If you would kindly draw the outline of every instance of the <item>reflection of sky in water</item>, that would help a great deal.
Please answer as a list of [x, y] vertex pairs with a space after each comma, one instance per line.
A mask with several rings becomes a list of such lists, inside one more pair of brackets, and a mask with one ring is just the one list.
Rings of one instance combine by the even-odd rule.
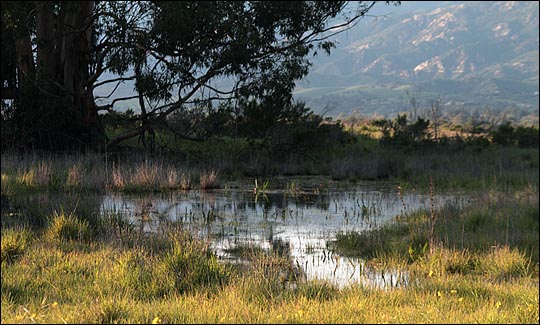
[[[382, 188], [369, 185], [336, 191], [323, 191], [319, 193], [299, 193], [291, 196], [282, 192], [268, 192], [257, 197], [250, 191], [230, 190], [176, 192], [163, 194], [143, 195], [109, 194], [104, 197], [100, 208], [102, 212], [112, 211], [123, 212], [146, 231], [157, 231], [162, 220], [173, 221], [182, 224], [185, 228], [197, 233], [201, 236], [210, 239], [217, 254], [224, 258], [230, 258], [225, 250], [239, 244], [251, 243], [266, 249], [271, 248], [273, 243], [280, 240], [289, 247], [292, 260], [302, 268], [308, 279], [320, 278], [341, 285], [361, 282], [366, 285], [384, 286], [389, 284], [393, 286], [402, 284], [406, 276], [397, 272], [393, 274], [373, 274], [364, 267], [362, 260], [338, 256], [327, 251], [326, 242], [333, 239], [336, 233], [341, 231], [362, 230], [373, 228], [391, 220], [396, 216], [419, 209], [430, 209], [431, 201], [427, 194], [406, 193], [400, 198], [395, 187]], [[435, 195], [434, 200], [435, 209], [442, 207], [448, 201], [459, 202], [456, 195]]]

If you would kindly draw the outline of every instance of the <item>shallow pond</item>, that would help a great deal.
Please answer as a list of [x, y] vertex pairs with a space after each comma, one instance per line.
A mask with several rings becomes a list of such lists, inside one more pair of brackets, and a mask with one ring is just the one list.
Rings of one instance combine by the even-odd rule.
[[[437, 210], [446, 204], [459, 205], [467, 204], [470, 196], [456, 193], [436, 193], [431, 199], [428, 192], [422, 193], [404, 190], [400, 194], [396, 183], [370, 182], [355, 183], [335, 182], [319, 178], [278, 178], [270, 180], [268, 189], [262, 189], [262, 181], [258, 182], [259, 188], [255, 192], [253, 180], [227, 183], [222, 189], [202, 191], [198, 190], [135, 194], [113, 192], [104, 194], [86, 193], [81, 195], [65, 193], [39, 193], [12, 198], [21, 211], [24, 206], [26, 214], [39, 216], [38, 222], [44, 222], [42, 216], [62, 208], [68, 211], [85, 209], [84, 214], [93, 213], [103, 215], [114, 213], [121, 214], [142, 231], [159, 235], [161, 229], [173, 223], [207, 240], [220, 258], [233, 262], [243, 262], [239, 256], [232, 253], [240, 248], [255, 247], [267, 250], [278, 250], [289, 254], [293, 263], [301, 269], [306, 278], [327, 280], [340, 286], [359, 282], [367, 286], [386, 287], [400, 286], [407, 283], [407, 275], [399, 270], [385, 273], [375, 272], [366, 266], [362, 259], [339, 256], [327, 248], [328, 242], [334, 240], [336, 233], [371, 229], [396, 220], [400, 216], [421, 209], [429, 210], [432, 203]], [[2, 211], [6, 208], [2, 203]]]
[[370, 229], [395, 220], [404, 214], [420, 209], [429, 210], [432, 203], [436, 209], [445, 204], [466, 204], [465, 196], [446, 193], [433, 195], [433, 203], [428, 193], [417, 193], [406, 190], [400, 194], [396, 184], [369, 182], [354, 184], [326, 184], [297, 186], [292, 180], [280, 179], [281, 189], [277, 189], [255, 192], [253, 184], [235, 184], [219, 190], [202, 191], [171, 192], [166, 194], [136, 195], [113, 193], [104, 196], [100, 207], [101, 213], [121, 212], [126, 215], [145, 232], [157, 232], [163, 221], [174, 222], [210, 241], [219, 258], [240, 261], [239, 257], [231, 253], [237, 247], [257, 247], [267, 250], [285, 250], [309, 280], [316, 278], [327, 280], [340, 286], [361, 282], [365, 285], [382, 287], [403, 285], [407, 280], [406, 274], [399, 271], [384, 273], [369, 271], [361, 259], [344, 257], [332, 253], [327, 247], [327, 243], [335, 238], [336, 233]]

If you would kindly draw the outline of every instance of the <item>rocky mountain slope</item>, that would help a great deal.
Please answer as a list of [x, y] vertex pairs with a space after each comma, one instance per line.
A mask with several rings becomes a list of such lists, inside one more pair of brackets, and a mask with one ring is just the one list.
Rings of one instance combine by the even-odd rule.
[[392, 7], [377, 4], [379, 12], [386, 13], [368, 17], [352, 29], [336, 35], [339, 45], [330, 56], [319, 55], [314, 58], [313, 68], [306, 80], [299, 82], [295, 93], [297, 98], [305, 101], [317, 112], [327, 110], [331, 116], [343, 112], [347, 114], [354, 110], [367, 114], [375, 112], [386, 115], [406, 110], [410, 105], [409, 99], [413, 93], [425, 105], [434, 98], [442, 98], [447, 109], [471, 109], [488, 106], [497, 110], [515, 110], [527, 114], [538, 112], [539, 66], [539, 5], [536, 1], [476, 2], [402, 2], [402, 6]]

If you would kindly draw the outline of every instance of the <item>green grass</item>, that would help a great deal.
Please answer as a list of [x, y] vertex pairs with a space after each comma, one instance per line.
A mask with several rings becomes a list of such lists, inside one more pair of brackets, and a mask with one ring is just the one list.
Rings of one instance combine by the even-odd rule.
[[28, 229], [24, 228], [14, 229], [2, 229], [1, 238], [1, 262], [12, 262], [24, 254], [31, 241], [31, 233]]
[[67, 213], [63, 211], [59, 212], [55, 211], [52, 216], [49, 222], [49, 227], [47, 230], [46, 236], [51, 240], [60, 241], [88, 241], [92, 235], [92, 230], [88, 221], [78, 217], [72, 213]]

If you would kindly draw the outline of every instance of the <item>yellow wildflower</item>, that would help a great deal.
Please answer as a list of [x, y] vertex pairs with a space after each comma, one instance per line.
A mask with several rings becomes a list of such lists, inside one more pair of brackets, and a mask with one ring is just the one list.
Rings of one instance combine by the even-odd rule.
[[498, 310], [501, 306], [503, 304], [499, 301], [497, 301], [496, 305], [495, 305]]
[[152, 324], [161, 324], [162, 322], [162, 320], [157, 316], [152, 320]]
[[440, 299], [442, 296], [442, 295], [441, 291], [437, 291], [437, 295]]
[[461, 297], [457, 300], [460, 302], [463, 301], [463, 297]]
[[450, 291], [452, 294], [456, 294], [457, 292], [457, 290], [453, 289]]
[[434, 273], [433, 270], [430, 270], [429, 273], [429, 277], [432, 277]]

